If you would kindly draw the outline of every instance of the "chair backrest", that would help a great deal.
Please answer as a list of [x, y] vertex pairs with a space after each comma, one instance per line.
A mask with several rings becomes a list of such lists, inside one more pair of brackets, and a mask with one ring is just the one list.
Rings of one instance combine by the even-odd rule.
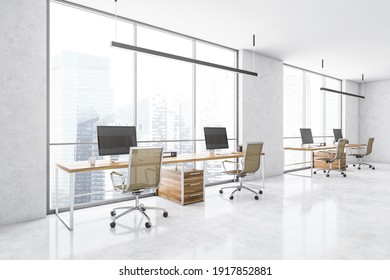
[[163, 149], [159, 147], [131, 147], [129, 153], [128, 181], [128, 184], [125, 191], [138, 191], [136, 190], [155, 188], [159, 185], [160, 181], [161, 168], [162, 158], [162, 153]]
[[340, 160], [344, 156], [345, 148], [345, 144], [346, 140], [341, 138], [339, 138], [336, 150], [336, 154], [334, 159], [336, 160]]
[[374, 142], [374, 138], [369, 138], [368, 143], [366, 148], [366, 152], [365, 156], [368, 156], [370, 153], [371, 155], [373, 143]]
[[243, 165], [241, 173], [252, 173], [256, 172], [259, 169], [260, 165], [260, 159], [262, 151], [263, 146], [263, 142], [258, 142], [254, 143], [247, 143], [246, 147], [243, 161]]

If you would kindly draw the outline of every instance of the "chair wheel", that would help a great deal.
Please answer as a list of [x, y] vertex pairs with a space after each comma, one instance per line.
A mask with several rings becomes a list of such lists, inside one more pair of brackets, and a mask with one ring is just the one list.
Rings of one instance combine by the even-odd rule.
[[316, 171], [314, 171], [313, 174], [316, 174]]
[[344, 174], [342, 175], [345, 177], [348, 175]]
[[326, 177], [329, 177], [331, 175], [327, 174], [326, 173]]
[[110, 212], [111, 217], [112, 216], [115, 216], [116, 214], [116, 210], [115, 212], [114, 210]]
[[326, 173], [326, 170], [323, 170], [323, 173]]
[[256, 195], [255, 197], [254, 195], [255, 200], [258, 200], [259, 198], [260, 197]]
[[353, 164], [353, 167], [355, 167], [355, 164]]
[[372, 170], [375, 170], [375, 167], [373, 165]]
[[222, 189], [218, 191], [220, 192], [218, 193], [223, 194], [223, 190]]
[[348, 168], [348, 165], [346, 165], [346, 168]]
[[358, 170], [362, 169], [360, 168], [362, 167], [358, 167]]
[[261, 190], [259, 190], [259, 194], [263, 194], [263, 191]]
[[110, 225], [111, 228], [115, 228], [116, 224], [115, 222], [111, 222]]
[[228, 198], [231, 200], [233, 200], [234, 197], [232, 195]]
[[168, 217], [168, 212], [166, 211], [164, 212], [163, 213], [163, 217]]
[[146, 228], [150, 228], [151, 227], [151, 223], [150, 222], [146, 222], [145, 225]]
[[369, 168], [372, 168], [372, 165], [369, 165]]

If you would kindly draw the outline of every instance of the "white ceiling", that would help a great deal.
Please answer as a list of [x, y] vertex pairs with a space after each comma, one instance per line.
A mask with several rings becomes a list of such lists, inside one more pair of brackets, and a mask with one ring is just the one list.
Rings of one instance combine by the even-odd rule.
[[[252, 35], [256, 34], [256, 51], [282, 60], [286, 63], [322, 73], [321, 64], [321, 59], [325, 60], [324, 74], [334, 76], [339, 78], [360, 81], [361, 74], [365, 74], [365, 81], [390, 79], [390, 0], [385, 0], [117, 0], [117, 10], [119, 15], [234, 48], [239, 49], [252, 49]], [[114, 13], [115, 9], [114, 0], [74, 0], [73, 2]]]

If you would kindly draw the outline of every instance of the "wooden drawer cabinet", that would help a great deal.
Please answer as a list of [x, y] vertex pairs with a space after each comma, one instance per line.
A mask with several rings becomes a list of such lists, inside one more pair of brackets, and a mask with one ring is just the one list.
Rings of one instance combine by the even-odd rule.
[[[332, 158], [335, 156], [325, 152], [314, 152], [313, 155], [313, 168], [318, 169], [325, 169], [329, 168], [329, 164], [328, 164], [324, 161], [318, 159], [320, 158]], [[345, 152], [341, 160], [341, 170], [346, 170], [346, 155]], [[339, 161], [337, 160], [335, 161], [334, 161], [332, 165], [332, 169], [339, 169]]]
[[204, 201], [204, 183], [203, 170], [196, 169], [192, 170], [182, 171], [170, 168], [162, 168], [162, 174], [160, 184], [158, 190], [158, 195], [184, 205], [196, 202]]

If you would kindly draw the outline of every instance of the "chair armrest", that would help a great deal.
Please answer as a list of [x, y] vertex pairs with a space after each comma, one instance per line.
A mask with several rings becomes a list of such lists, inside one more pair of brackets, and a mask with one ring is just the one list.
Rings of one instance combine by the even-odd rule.
[[[119, 187], [123, 192], [125, 189], [125, 179], [123, 174], [115, 171], [112, 171], [110, 174], [111, 181], [114, 189], [115, 191], [116, 187]], [[122, 181], [121, 179], [121, 185], [115, 185], [114, 179], [114, 175], [121, 177]]]
[[222, 165], [226, 173], [227, 171], [225, 164], [226, 163], [232, 163], [236, 165], [236, 169], [238, 169], [237, 166], [238, 168], [238, 163], [235, 161], [228, 160], [224, 160], [223, 162], [222, 160]]

